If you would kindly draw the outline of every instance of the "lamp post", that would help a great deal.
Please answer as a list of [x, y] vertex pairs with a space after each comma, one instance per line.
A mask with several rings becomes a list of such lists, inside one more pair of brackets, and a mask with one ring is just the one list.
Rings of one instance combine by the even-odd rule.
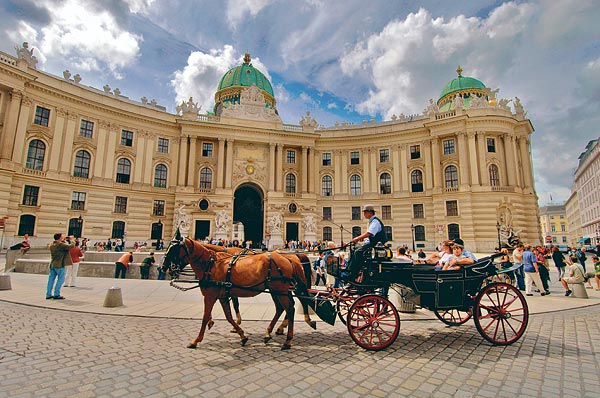
[[343, 225], [340, 224], [340, 247], [343, 247]]
[[501, 226], [499, 222], [497, 222], [496, 226], [497, 230], [498, 246], [498, 251], [502, 250], [501, 249], [500, 232]]
[[80, 214], [77, 220], [78, 226], [77, 231], [76, 238], [81, 238], [82, 233], [82, 229], [83, 219], [81, 215]]
[[414, 224], [411, 224], [411, 230], [412, 246], [412, 250], [414, 254], [415, 250], [415, 235], [414, 230], [415, 232], [415, 228]]

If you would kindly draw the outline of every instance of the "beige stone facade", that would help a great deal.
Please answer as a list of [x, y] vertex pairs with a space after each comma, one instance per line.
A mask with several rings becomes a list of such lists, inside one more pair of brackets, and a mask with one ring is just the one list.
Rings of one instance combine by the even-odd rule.
[[540, 208], [540, 224], [545, 244], [551, 244], [555, 245], [560, 244], [569, 244], [569, 220], [567, 216], [565, 205], [548, 205]]
[[[377, 123], [365, 121], [362, 125], [341, 124], [323, 129], [308, 113], [297, 125], [284, 124], [272, 110], [263, 117], [234, 117], [252, 109], [235, 106], [218, 117], [194, 113], [192, 100], [174, 115], [151, 103], [134, 101], [115, 93], [82, 85], [77, 81], [44, 73], [9, 55], [0, 53], [0, 185], [0, 216], [6, 216], [5, 246], [20, 239], [20, 232], [32, 232], [34, 245], [47, 243], [55, 232], [77, 231], [94, 241], [115, 237], [126, 231], [127, 241], [147, 241], [160, 232], [162, 238], [168, 240], [178, 225], [192, 237], [205, 235], [231, 238], [234, 222], [245, 218], [246, 238], [258, 241], [270, 235], [272, 245], [278, 244], [277, 238], [349, 240], [351, 234], [367, 227], [359, 210], [365, 203], [374, 204], [385, 225], [391, 228], [392, 245], [404, 244], [431, 249], [446, 237], [459, 235], [473, 251], [488, 252], [515, 233], [525, 242], [540, 243], [541, 235], [530, 153], [531, 122], [522, 113], [494, 105], [455, 109]], [[261, 205], [256, 212], [244, 210], [245, 197]]]

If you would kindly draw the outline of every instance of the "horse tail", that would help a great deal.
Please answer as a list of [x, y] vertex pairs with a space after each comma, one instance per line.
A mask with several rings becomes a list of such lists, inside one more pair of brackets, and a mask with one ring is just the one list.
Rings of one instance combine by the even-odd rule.
[[307, 276], [306, 269], [310, 272], [310, 260], [306, 254], [298, 253], [296, 255], [300, 261], [300, 266], [294, 265], [293, 268], [293, 276], [296, 283], [296, 290], [299, 295], [297, 296], [303, 304], [307, 304], [310, 296], [308, 290], [310, 282], [306, 280]]

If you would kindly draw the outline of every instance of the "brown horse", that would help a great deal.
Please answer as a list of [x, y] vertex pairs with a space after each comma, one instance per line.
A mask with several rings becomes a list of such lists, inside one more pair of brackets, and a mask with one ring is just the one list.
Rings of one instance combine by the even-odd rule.
[[174, 262], [181, 270], [188, 262], [201, 282], [200, 286], [204, 299], [204, 312], [201, 328], [197, 337], [189, 343], [188, 348], [195, 348], [203, 339], [206, 328], [212, 318], [211, 313], [215, 303], [219, 300], [227, 319], [240, 336], [242, 345], [245, 345], [248, 339], [241, 328], [233, 319], [228, 299], [230, 296], [241, 297], [253, 297], [267, 290], [271, 295], [276, 307], [276, 314], [268, 327], [264, 340], [269, 342], [274, 325], [285, 310], [289, 323], [287, 338], [283, 345], [282, 350], [289, 349], [293, 338], [294, 300], [290, 289], [294, 288], [300, 294], [308, 298], [308, 292], [303, 271], [299, 260], [293, 261], [276, 252], [259, 254], [239, 258], [234, 265], [230, 267], [231, 256], [226, 253], [219, 253], [208, 249], [198, 242], [187, 238], [182, 241], [172, 244], [166, 252], [163, 269], [170, 268]]
[[[260, 252], [249, 251], [245, 249], [237, 247], [229, 247], [207, 243], [202, 243], [203, 246], [216, 252], [223, 252], [231, 254], [234, 256], [244, 253], [244, 255], [248, 255], [259, 254]], [[306, 272], [306, 266], [310, 271], [310, 260], [306, 254], [302, 253], [287, 253], [277, 252], [293, 262], [294, 266], [298, 266], [296, 259], [300, 261], [300, 265], [304, 271], [306, 277], [310, 278]], [[316, 322], [311, 320], [307, 304], [301, 300], [305, 321], [311, 328], [316, 329]], [[232, 296], [231, 299], [236, 316], [236, 322], [239, 326], [242, 321], [239, 305], [239, 298]], [[287, 315], [276, 330], [276, 335], [283, 335], [288, 324]], [[208, 324], [208, 328], [211, 329], [214, 323], [212, 319]], [[311, 279], [307, 279], [307, 286], [310, 288]], [[236, 329], [232, 329], [231, 332], [236, 333]]]

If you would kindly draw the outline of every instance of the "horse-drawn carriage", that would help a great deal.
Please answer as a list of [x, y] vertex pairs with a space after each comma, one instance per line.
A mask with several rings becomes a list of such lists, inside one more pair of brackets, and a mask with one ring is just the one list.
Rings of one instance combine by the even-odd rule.
[[233, 321], [228, 301], [230, 297], [249, 297], [266, 291], [272, 295], [276, 308], [276, 315], [267, 328], [266, 341], [284, 309], [289, 319], [288, 338], [281, 349], [290, 349], [293, 333], [293, 306], [292, 289], [305, 308], [305, 320], [312, 326], [306, 306], [310, 305], [321, 318], [333, 325], [336, 314], [346, 325], [350, 336], [357, 345], [368, 350], [382, 350], [394, 343], [400, 331], [400, 318], [396, 307], [386, 296], [390, 288], [396, 290], [403, 300], [433, 311], [440, 320], [449, 326], [458, 326], [473, 318], [477, 329], [484, 338], [495, 345], [509, 345], [518, 340], [526, 330], [529, 314], [526, 300], [520, 291], [510, 284], [492, 281], [500, 273], [494, 261], [501, 253], [490, 256], [456, 270], [437, 271], [430, 265], [395, 261], [384, 248], [375, 248], [373, 256], [365, 261], [360, 282], [347, 280], [334, 256], [328, 256], [327, 273], [343, 280], [347, 287], [339, 289], [330, 288], [326, 291], [308, 290], [302, 268], [311, 265], [307, 258], [295, 260], [293, 255], [274, 252], [250, 255], [239, 260], [239, 255], [220, 253], [205, 248], [199, 243], [186, 239], [171, 245], [165, 257], [165, 268], [170, 266], [176, 274], [188, 263], [192, 266], [205, 300], [205, 310], [200, 335], [188, 346], [193, 349], [202, 340], [206, 326], [211, 320], [210, 312], [216, 300], [220, 300], [227, 318], [242, 339], [242, 346], [248, 339], [239, 326]]

